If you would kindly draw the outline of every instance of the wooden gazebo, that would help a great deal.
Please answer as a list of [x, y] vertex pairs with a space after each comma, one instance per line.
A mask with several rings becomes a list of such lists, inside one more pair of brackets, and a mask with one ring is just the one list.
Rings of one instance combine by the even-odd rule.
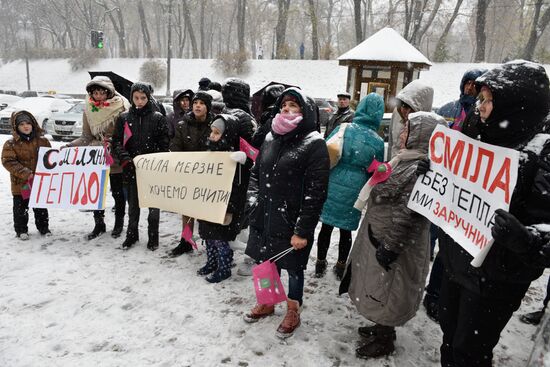
[[374, 92], [384, 97], [386, 112], [390, 112], [393, 108], [392, 97], [396, 96], [401, 89], [413, 80], [418, 79], [421, 70], [428, 70], [432, 64], [425, 56], [408, 42], [392, 28], [384, 28], [379, 31], [355, 47], [339, 57], [339, 65], [348, 66], [347, 83], [347, 90], [351, 95], [353, 101], [358, 101], [369, 93]]

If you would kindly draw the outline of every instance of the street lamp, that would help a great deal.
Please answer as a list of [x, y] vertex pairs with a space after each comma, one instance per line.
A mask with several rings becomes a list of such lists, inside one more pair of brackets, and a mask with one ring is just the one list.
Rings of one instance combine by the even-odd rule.
[[22, 21], [18, 21], [18, 23], [23, 25], [23, 33], [20, 35], [22, 36], [24, 41], [25, 61], [26, 66], [27, 86], [27, 90], [31, 90], [30, 78], [28, 50], [28, 45], [27, 41], [30, 36], [27, 31], [27, 24], [32, 24], [32, 22], [28, 20], [24, 20]]

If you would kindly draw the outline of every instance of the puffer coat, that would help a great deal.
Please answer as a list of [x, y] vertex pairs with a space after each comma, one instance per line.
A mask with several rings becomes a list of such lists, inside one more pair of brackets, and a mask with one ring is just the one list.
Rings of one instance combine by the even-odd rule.
[[[429, 139], [436, 125], [447, 125], [444, 119], [433, 113], [419, 112], [410, 115], [409, 125], [410, 129], [406, 147], [419, 153], [418, 157], [400, 161], [393, 170], [388, 180], [374, 186], [368, 199], [365, 217], [362, 222], [348, 260], [346, 274], [342, 283], [341, 292], [345, 292], [344, 288], [349, 280], [349, 297], [362, 315], [373, 322], [387, 326], [401, 326], [414, 316], [420, 303], [429, 266], [430, 251], [429, 246], [429, 220], [408, 208], [407, 204], [417, 178], [416, 171], [419, 160], [427, 156]], [[383, 246], [399, 255], [396, 261], [390, 265], [390, 270], [386, 271], [376, 260], [376, 250], [378, 246]]]
[[[383, 141], [377, 133], [384, 111], [384, 103], [382, 97], [373, 92], [360, 101], [352, 123], [347, 126], [343, 138], [343, 148], [342, 155], [336, 166], [331, 170], [330, 175], [327, 200], [324, 205], [320, 221], [334, 227], [351, 231], [357, 229], [361, 216], [361, 212], [353, 207], [360, 191], [371, 175], [366, 171], [375, 157], [378, 161], [383, 161], [384, 147]], [[341, 124], [332, 133], [329, 138], [340, 130]]]
[[316, 130], [316, 114], [314, 101], [295, 88], [288, 88], [279, 98], [276, 104], [280, 108], [283, 98], [288, 92], [296, 96], [302, 109], [303, 119], [295, 130], [284, 135], [279, 135], [271, 131], [263, 144], [252, 171], [249, 188], [250, 220], [250, 233], [245, 253], [257, 261], [264, 261], [291, 247], [291, 237], [295, 234], [307, 240], [307, 246], [301, 250], [293, 251], [278, 261], [277, 265], [284, 269], [305, 269], [312, 246], [314, 233], [326, 196], [329, 172], [329, 159], [326, 144], [321, 135]]
[[[11, 119], [12, 133], [13, 137], [5, 142], [2, 152], [2, 164], [10, 173], [11, 189], [12, 195], [21, 195], [21, 188], [27, 181], [30, 175], [33, 174], [36, 168], [38, 157], [38, 152], [40, 147], [51, 147], [50, 143], [43, 135], [43, 133], [33, 115], [26, 111], [17, 111], [12, 114]], [[29, 140], [22, 139], [17, 132], [15, 121], [17, 116], [23, 112], [31, 116], [33, 129], [32, 131], [33, 137]]]

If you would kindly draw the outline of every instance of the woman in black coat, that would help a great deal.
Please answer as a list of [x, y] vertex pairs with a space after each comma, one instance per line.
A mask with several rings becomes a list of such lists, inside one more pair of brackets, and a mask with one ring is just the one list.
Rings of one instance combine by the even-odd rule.
[[[469, 119], [464, 126], [463, 132], [486, 143], [518, 150], [520, 154], [518, 178], [510, 203], [509, 213], [497, 209], [493, 234], [495, 241], [481, 267], [475, 268], [470, 265], [472, 257], [448, 235], [440, 230], [439, 237], [440, 254], [445, 268], [440, 295], [439, 321], [443, 332], [443, 343], [441, 347], [441, 366], [492, 366], [492, 350], [498, 342], [501, 333], [514, 312], [518, 309], [531, 281], [538, 278], [548, 264], [542, 245], [547, 243], [548, 233], [537, 224], [550, 222], [550, 194], [536, 190], [535, 183], [550, 142], [547, 134], [542, 134], [550, 107], [550, 93], [548, 76], [541, 65], [524, 61], [513, 61], [491, 70], [479, 77], [476, 81], [480, 102], [476, 112], [478, 119]], [[528, 230], [515, 230], [527, 225]]]
[[[278, 270], [286, 269], [289, 275], [287, 314], [277, 330], [279, 336], [284, 338], [292, 335], [300, 323], [299, 313], [303, 295], [304, 273], [313, 242], [314, 232], [326, 197], [329, 173], [329, 160], [326, 145], [322, 137], [316, 130], [317, 121], [314, 101], [295, 88], [287, 88], [277, 100], [278, 113], [273, 119], [271, 132], [266, 138], [251, 174], [249, 189], [249, 202], [251, 206], [249, 239], [245, 253], [258, 262], [262, 262], [291, 247], [295, 249], [276, 263]], [[256, 305], [244, 318], [250, 323], [274, 313], [274, 306]]]

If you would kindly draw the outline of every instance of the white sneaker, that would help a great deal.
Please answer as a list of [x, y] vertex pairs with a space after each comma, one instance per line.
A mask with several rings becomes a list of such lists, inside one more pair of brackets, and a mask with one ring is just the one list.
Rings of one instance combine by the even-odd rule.
[[246, 261], [243, 262], [243, 263], [238, 266], [237, 273], [240, 276], [251, 276], [252, 274], [252, 268], [254, 264], [254, 262], [249, 263]]
[[29, 236], [28, 233], [22, 233], [17, 236], [19, 239], [24, 241], [29, 240]]

